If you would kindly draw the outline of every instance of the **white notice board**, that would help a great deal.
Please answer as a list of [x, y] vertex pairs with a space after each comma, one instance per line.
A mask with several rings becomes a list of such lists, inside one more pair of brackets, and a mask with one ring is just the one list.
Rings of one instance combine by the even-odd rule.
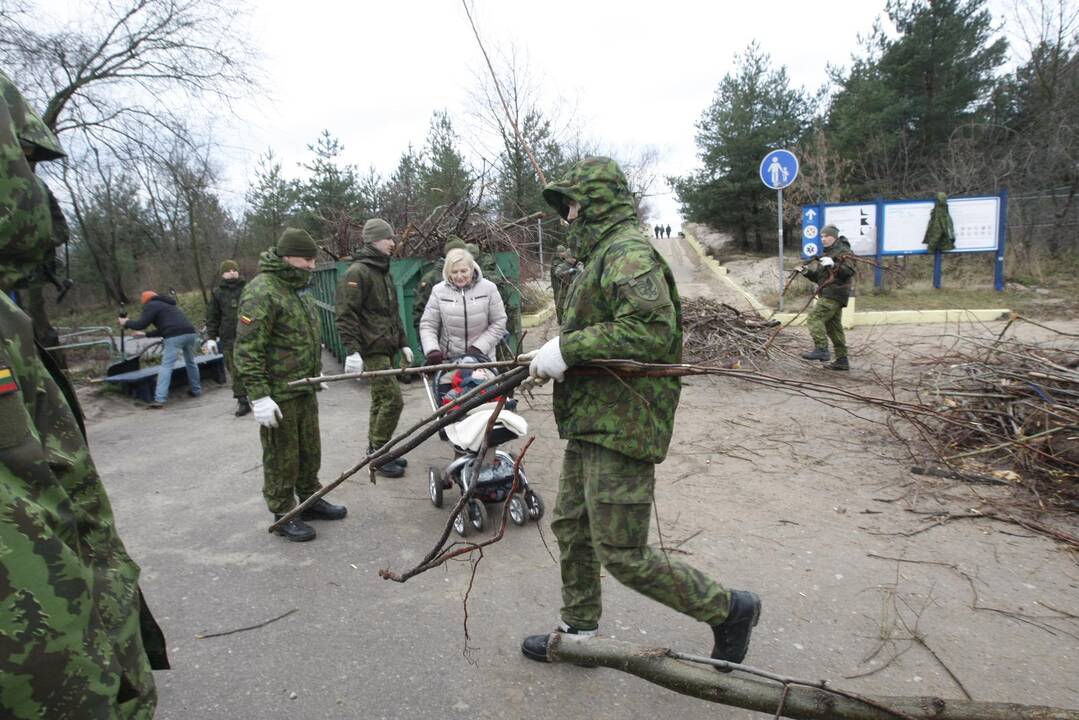
[[[1000, 202], [1000, 197], [955, 198], [947, 202], [956, 233], [955, 249], [950, 252], [980, 252], [996, 250], [998, 245]], [[927, 249], [923, 241], [934, 203], [930, 201], [886, 203], [884, 207], [882, 254], [903, 254], [926, 253]]]
[[824, 220], [822, 225], [835, 225], [841, 235], [847, 238], [855, 254], [865, 256], [876, 255], [876, 204], [861, 204], [857, 205], [826, 206], [824, 210]]

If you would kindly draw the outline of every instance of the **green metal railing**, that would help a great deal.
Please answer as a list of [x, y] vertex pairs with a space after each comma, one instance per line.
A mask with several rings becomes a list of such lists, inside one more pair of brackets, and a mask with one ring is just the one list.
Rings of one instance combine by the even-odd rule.
[[[335, 324], [335, 298], [338, 285], [349, 267], [349, 262], [338, 261], [320, 265], [315, 269], [312, 290], [319, 315], [323, 345], [342, 363], [346, 354]], [[406, 332], [407, 340], [418, 359], [423, 355], [417, 329], [412, 320], [412, 309], [417, 287], [420, 279], [434, 263], [420, 258], [402, 258], [391, 260], [390, 271], [396, 290], [400, 317]], [[517, 287], [520, 275], [520, 259], [514, 252], [502, 252], [494, 254], [500, 270], [512, 284], [508, 299], [507, 315], [520, 318], [521, 298]], [[510, 330], [515, 331], [505, 339], [512, 353], [517, 353], [522, 335], [518, 322], [515, 328], [511, 322]]]

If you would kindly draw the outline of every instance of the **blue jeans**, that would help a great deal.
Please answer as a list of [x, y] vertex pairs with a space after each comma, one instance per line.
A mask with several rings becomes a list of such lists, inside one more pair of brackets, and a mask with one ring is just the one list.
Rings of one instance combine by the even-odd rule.
[[195, 361], [195, 355], [200, 342], [197, 334], [192, 333], [163, 339], [163, 356], [161, 366], [158, 373], [155, 395], [155, 402], [163, 404], [167, 399], [173, 370], [177, 359], [177, 355], [182, 352], [186, 369], [190, 391], [197, 395], [202, 393], [199, 370]]

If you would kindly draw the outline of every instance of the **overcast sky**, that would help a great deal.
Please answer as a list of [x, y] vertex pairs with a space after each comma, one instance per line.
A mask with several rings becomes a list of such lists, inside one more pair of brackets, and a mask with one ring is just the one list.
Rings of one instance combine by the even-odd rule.
[[[550, 115], [576, 122], [591, 139], [613, 149], [653, 146], [659, 151], [659, 181], [651, 188], [661, 221], [680, 227], [677, 205], [661, 177], [688, 173], [696, 166], [695, 123], [710, 102], [721, 78], [733, 69], [733, 56], [756, 39], [777, 65], [787, 66], [793, 84], [815, 90], [825, 82], [827, 64], [845, 65], [884, 7], [883, 0], [715, 2], [664, 0], [658, 2], [563, 0], [475, 0], [472, 11], [490, 53], [517, 49], [540, 88]], [[272, 146], [290, 177], [304, 174], [296, 164], [310, 155], [305, 147], [327, 128], [346, 145], [344, 159], [364, 171], [372, 165], [386, 177], [409, 142], [422, 147], [433, 110], [449, 110], [467, 146], [475, 146], [469, 99], [486, 69], [459, 0], [340, 1], [336, 0], [253, 1], [248, 21], [251, 40], [260, 53], [267, 95], [236, 104], [242, 123], [218, 126], [214, 137], [227, 148], [222, 157], [226, 203], [238, 207], [259, 155]]]

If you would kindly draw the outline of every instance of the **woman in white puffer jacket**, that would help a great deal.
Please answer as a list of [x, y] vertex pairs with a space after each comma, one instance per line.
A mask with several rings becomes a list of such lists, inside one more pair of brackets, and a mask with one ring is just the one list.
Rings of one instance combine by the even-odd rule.
[[455, 248], [448, 253], [443, 268], [444, 281], [434, 286], [419, 323], [419, 331], [422, 348], [430, 365], [440, 363], [446, 357], [478, 351], [489, 358], [494, 358], [496, 348], [506, 332], [507, 315], [502, 300], [494, 283], [484, 278], [472, 255], [466, 250]]

